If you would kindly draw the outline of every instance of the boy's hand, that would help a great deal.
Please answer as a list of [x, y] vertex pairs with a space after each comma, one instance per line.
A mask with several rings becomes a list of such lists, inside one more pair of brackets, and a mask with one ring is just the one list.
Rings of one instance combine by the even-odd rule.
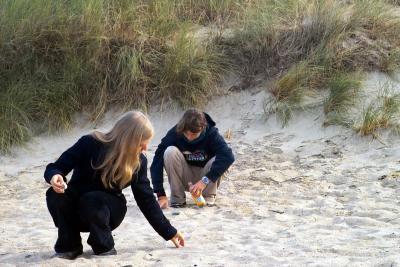
[[192, 195], [196, 196], [196, 197], [201, 195], [203, 190], [205, 189], [207, 185], [205, 184], [200, 180], [201, 181], [199, 181], [195, 184], [189, 187], [189, 190]]
[[165, 209], [169, 207], [168, 203], [168, 199], [167, 196], [162, 196], [158, 197], [158, 202], [159, 204], [161, 209]]

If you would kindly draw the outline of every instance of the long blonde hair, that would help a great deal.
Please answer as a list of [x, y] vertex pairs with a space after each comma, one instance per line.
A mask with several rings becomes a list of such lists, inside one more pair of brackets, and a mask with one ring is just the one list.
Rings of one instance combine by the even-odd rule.
[[122, 189], [130, 182], [131, 182], [132, 176], [140, 167], [140, 155], [142, 142], [146, 141], [153, 137], [154, 131], [153, 127], [150, 121], [142, 112], [136, 111], [129, 111], [121, 116], [110, 131], [106, 133], [96, 131], [92, 133], [92, 136], [101, 142], [108, 145], [107, 151], [103, 161], [97, 166], [92, 167], [96, 169], [101, 169], [101, 178], [103, 185], [107, 188], [113, 188], [116, 186]]

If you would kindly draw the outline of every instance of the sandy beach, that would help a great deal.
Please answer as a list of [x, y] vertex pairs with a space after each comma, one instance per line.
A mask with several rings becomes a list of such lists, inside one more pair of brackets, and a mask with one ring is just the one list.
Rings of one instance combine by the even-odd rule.
[[[93, 127], [81, 122], [68, 133], [57, 136], [37, 136], [27, 146], [15, 149], [12, 155], [0, 156], [0, 266], [138, 266], [400, 266], [400, 138], [389, 133], [382, 132], [381, 141], [359, 136], [352, 131], [339, 127], [322, 127], [323, 118], [320, 105], [306, 111], [298, 111], [286, 128], [282, 128], [274, 115], [266, 119], [263, 106], [268, 95], [262, 86], [249, 90], [218, 97], [203, 109], [214, 118], [221, 133], [231, 132], [230, 144], [236, 156], [236, 161], [221, 184], [216, 207], [197, 208], [188, 196], [189, 207], [181, 209], [168, 208], [165, 213], [175, 227], [183, 233], [186, 239], [186, 247], [176, 250], [171, 242], [166, 242], [151, 228], [138, 208], [129, 188], [124, 191], [128, 204], [128, 212], [121, 226], [113, 232], [118, 256], [96, 257], [86, 243], [87, 233], [82, 234], [84, 254], [73, 261], [53, 258], [53, 247], [57, 233], [45, 204], [45, 192], [48, 187], [43, 178], [44, 166], [53, 161], [82, 135], [92, 132]], [[150, 146], [148, 154], [150, 162], [161, 137], [176, 123], [181, 114], [181, 109], [163, 111], [151, 110], [149, 114], [157, 133]], [[372, 74], [364, 84], [365, 92], [370, 88], [376, 88], [383, 78], [377, 74]], [[97, 128], [106, 130], [112, 125], [117, 114], [110, 113]], [[167, 193], [169, 188], [165, 178]]]

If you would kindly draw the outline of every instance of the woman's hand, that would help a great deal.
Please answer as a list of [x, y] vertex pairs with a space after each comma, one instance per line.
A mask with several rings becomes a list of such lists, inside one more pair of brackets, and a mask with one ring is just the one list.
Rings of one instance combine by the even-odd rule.
[[161, 209], [165, 209], [169, 207], [168, 202], [168, 198], [165, 196], [162, 196], [158, 197], [158, 202], [160, 206]]
[[184, 246], [184, 238], [182, 234], [178, 231], [177, 233], [171, 240], [174, 244], [176, 247], [177, 248], [185, 247]]
[[53, 189], [56, 193], [64, 193], [65, 191], [65, 184], [63, 178], [60, 174], [56, 174], [51, 178], [50, 183]]

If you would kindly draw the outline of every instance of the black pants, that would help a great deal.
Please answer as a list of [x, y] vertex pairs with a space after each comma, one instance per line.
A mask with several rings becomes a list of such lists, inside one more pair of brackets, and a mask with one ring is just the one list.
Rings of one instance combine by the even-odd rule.
[[58, 229], [58, 238], [54, 247], [56, 252], [66, 252], [82, 248], [80, 232], [90, 232], [87, 242], [92, 248], [95, 254], [106, 252], [114, 247], [114, 242], [111, 231], [120, 225], [127, 211], [125, 196], [118, 196], [100, 191], [94, 191], [86, 193], [80, 196], [68, 188], [64, 194], [58, 194], [50, 187], [46, 193], [47, 206], [55, 224]]

